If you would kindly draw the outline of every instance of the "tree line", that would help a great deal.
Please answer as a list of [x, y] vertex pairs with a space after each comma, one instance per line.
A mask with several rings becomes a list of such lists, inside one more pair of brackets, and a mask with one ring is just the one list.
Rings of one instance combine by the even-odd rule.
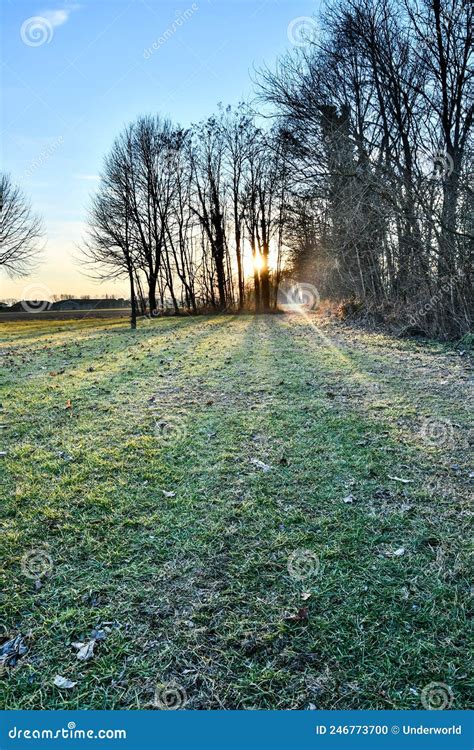
[[[183, 129], [158, 116], [140, 116], [118, 136], [105, 160], [99, 189], [92, 202], [86, 257], [103, 279], [128, 275], [135, 326], [136, 313], [146, 311], [153, 315], [169, 307], [177, 314], [182, 308], [196, 314], [201, 309], [220, 310], [230, 309], [242, 310], [251, 298], [257, 310], [268, 311], [275, 306], [282, 249], [286, 175], [283, 144], [276, 129], [264, 130], [256, 124], [255, 116], [247, 105], [242, 104], [236, 108], [221, 108], [218, 114], [188, 129]], [[244, 249], [252, 260], [250, 285], [244, 264]], [[276, 267], [270, 270], [271, 242], [276, 249]]]
[[373, 315], [400, 319], [429, 334], [455, 336], [467, 332], [472, 321], [473, 284], [472, 279], [473, 231], [473, 77], [472, 58], [473, 4], [464, 0], [338, 0], [328, 6], [321, 22], [321, 34], [309, 40], [301, 50], [281, 60], [276, 71], [265, 70], [259, 79], [263, 98], [275, 107], [282, 134], [290, 145], [293, 181], [286, 233], [294, 274], [315, 281], [322, 295], [336, 300], [347, 299]]
[[[105, 159], [98, 190], [92, 199], [83, 258], [93, 276], [102, 280], [125, 277], [129, 280], [133, 327], [138, 315], [252, 309], [267, 312], [277, 308], [283, 281], [315, 286], [320, 296], [341, 304], [341, 309], [379, 320], [391, 320], [433, 336], [460, 336], [469, 330], [472, 321], [473, 195], [473, 93], [472, 42], [473, 5], [467, 0], [330, 0], [320, 20], [320, 28], [301, 39], [297, 48], [279, 60], [274, 69], [265, 68], [256, 74], [257, 99], [253, 103], [224, 108], [202, 122], [185, 129], [158, 115], [139, 116], [119, 134]], [[31, 233], [26, 235], [20, 272], [27, 264], [40, 228], [28, 207]]]

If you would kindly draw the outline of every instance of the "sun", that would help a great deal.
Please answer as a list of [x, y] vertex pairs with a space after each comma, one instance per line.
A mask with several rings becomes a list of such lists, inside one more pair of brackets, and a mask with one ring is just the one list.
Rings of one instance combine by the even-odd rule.
[[255, 271], [260, 272], [264, 267], [264, 260], [261, 254], [257, 253], [251, 260], [252, 260], [252, 270]]
[[[250, 243], [246, 238], [243, 245], [242, 262], [243, 272], [246, 279], [252, 278], [256, 272], [258, 274], [265, 268], [265, 262], [264, 258], [260, 252], [257, 252], [254, 257]], [[278, 267], [278, 252], [276, 247], [271, 242], [269, 255], [267, 261], [268, 265], [268, 269], [270, 273]]]
[[255, 272], [260, 273], [263, 267], [263, 258], [260, 253], [256, 253], [254, 257], [250, 247], [245, 248], [243, 256], [243, 269], [245, 278], [250, 278], [254, 276]]

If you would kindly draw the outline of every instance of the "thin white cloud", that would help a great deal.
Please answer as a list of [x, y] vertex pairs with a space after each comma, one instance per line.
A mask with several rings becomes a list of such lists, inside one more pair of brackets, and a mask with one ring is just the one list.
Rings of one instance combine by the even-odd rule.
[[40, 16], [44, 18], [50, 23], [53, 28], [60, 26], [67, 22], [71, 13], [81, 7], [80, 5], [75, 3], [71, 4], [68, 3], [62, 7], [55, 9], [47, 9], [41, 12]]

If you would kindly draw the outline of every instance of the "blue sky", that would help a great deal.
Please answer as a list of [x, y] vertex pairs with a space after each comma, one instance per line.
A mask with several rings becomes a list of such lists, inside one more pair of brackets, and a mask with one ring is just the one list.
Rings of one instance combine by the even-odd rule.
[[43, 215], [48, 237], [42, 265], [32, 277], [14, 282], [1, 275], [0, 297], [21, 297], [28, 284], [44, 284], [53, 292], [100, 294], [107, 291], [119, 293], [126, 290], [125, 284], [97, 286], [81, 274], [77, 248], [83, 234], [89, 194], [94, 191], [104, 155], [123, 125], [141, 113], [159, 112], [186, 126], [213, 113], [218, 102], [233, 104], [252, 94], [251, 76], [255, 65], [273, 64], [277, 56], [293, 46], [288, 36], [289, 23], [317, 12], [318, 0], [185, 0], [86, 0], [54, 2], [50, 0], [3, 0], [2, 133], [2, 167], [24, 186], [38, 212]]

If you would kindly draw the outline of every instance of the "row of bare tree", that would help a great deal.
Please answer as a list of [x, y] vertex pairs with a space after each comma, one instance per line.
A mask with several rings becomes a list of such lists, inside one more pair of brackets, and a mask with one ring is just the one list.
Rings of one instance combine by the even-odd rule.
[[[93, 200], [85, 257], [102, 279], [128, 275], [132, 304], [132, 326], [136, 323], [136, 313], [146, 311], [153, 315], [169, 306], [177, 313], [183, 308], [195, 313], [204, 308], [223, 310], [229, 307], [242, 310], [249, 294], [244, 265], [245, 250], [252, 260], [252, 297], [258, 310], [269, 310], [276, 302], [276, 281], [281, 253], [285, 180], [282, 145], [276, 133], [258, 128], [248, 107], [242, 105], [234, 110], [229, 108], [188, 130], [174, 127], [170, 121], [150, 116], [138, 118], [119, 135], [105, 161], [99, 189]], [[270, 281], [270, 244], [272, 240], [277, 250], [277, 262]]]
[[265, 70], [259, 79], [264, 98], [275, 107], [281, 131], [286, 139], [293, 178], [285, 237], [291, 249], [293, 271], [300, 279], [316, 283], [322, 295], [336, 299], [349, 298], [375, 313], [389, 314], [431, 334], [455, 336], [467, 331], [472, 320], [473, 284], [472, 274], [473, 232], [473, 73], [472, 62], [473, 4], [464, 0], [335, 0], [323, 17], [321, 32], [297, 52], [281, 60], [276, 71]]

